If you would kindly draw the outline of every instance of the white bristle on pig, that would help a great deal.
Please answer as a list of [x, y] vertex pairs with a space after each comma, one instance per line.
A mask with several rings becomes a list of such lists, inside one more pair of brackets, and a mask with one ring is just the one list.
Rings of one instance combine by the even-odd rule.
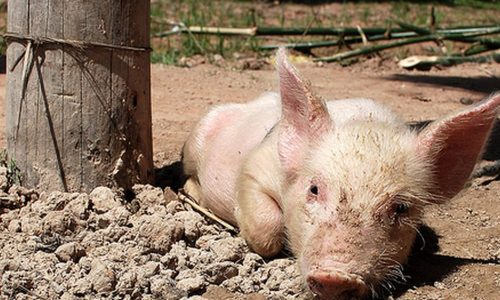
[[402, 268], [410, 253], [425, 206], [434, 203], [442, 203], [452, 198], [463, 188], [484, 148], [500, 106], [500, 93], [495, 94], [476, 105], [432, 123], [419, 133], [409, 127], [387, 108], [369, 99], [350, 99], [325, 102], [312, 91], [311, 84], [301, 76], [288, 60], [284, 49], [279, 49], [276, 60], [280, 86], [279, 93], [268, 93], [249, 103], [222, 105], [214, 109], [200, 121], [183, 148], [183, 166], [187, 179], [185, 190], [218, 216], [239, 227], [241, 234], [253, 250], [264, 257], [272, 257], [287, 246], [298, 259], [299, 268], [311, 290], [322, 299], [351, 299], [376, 295], [379, 289], [396, 281], [404, 280]]

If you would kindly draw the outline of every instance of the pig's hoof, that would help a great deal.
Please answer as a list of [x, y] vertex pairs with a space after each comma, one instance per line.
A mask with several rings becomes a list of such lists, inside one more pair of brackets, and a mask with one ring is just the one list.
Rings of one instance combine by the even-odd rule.
[[367, 286], [359, 276], [347, 274], [341, 271], [325, 270], [317, 270], [309, 273], [307, 277], [307, 282], [310, 289], [322, 299], [357, 299], [363, 297], [367, 291]]

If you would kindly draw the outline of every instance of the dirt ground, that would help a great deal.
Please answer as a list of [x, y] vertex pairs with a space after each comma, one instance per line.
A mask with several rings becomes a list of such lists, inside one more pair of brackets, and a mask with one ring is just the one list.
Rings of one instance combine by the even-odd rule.
[[[447, 204], [430, 208], [425, 219], [429, 234], [425, 234], [426, 246], [424, 251], [418, 251], [407, 267], [408, 283], [398, 288], [392, 297], [399, 299], [500, 299], [500, 181], [482, 177], [474, 180], [468, 189]], [[369, 97], [386, 104], [408, 121], [432, 120], [463, 107], [468, 103], [478, 101], [500, 87], [500, 64], [467, 64], [428, 72], [418, 71], [406, 71], [398, 68], [393, 61], [380, 61], [376, 58], [348, 67], [343, 67], [333, 64], [319, 66], [312, 63], [299, 64], [298, 69], [310, 80], [318, 93], [328, 99], [336, 99], [352, 97]], [[266, 91], [277, 90], [277, 77], [271, 66], [266, 64], [261, 70], [239, 70], [202, 63], [189, 68], [160, 65], [152, 65], [152, 88], [154, 155], [156, 168], [165, 167], [179, 161], [181, 146], [197, 120], [213, 106], [229, 102], [245, 102]], [[204, 294], [207, 299], [246, 299], [243, 295], [230, 294], [224, 290], [211, 288]], [[4, 103], [6, 75], [0, 75], [0, 122], [5, 122]], [[5, 148], [5, 136], [0, 131], [0, 148]], [[9, 230], [1, 226], [0, 236]], [[23, 247], [10, 242], [9, 247]], [[4, 292], [0, 298], [7, 297]]]

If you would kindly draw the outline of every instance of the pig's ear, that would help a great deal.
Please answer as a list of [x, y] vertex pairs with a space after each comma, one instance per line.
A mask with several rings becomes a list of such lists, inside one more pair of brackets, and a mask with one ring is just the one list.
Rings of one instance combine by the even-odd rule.
[[419, 154], [426, 156], [430, 161], [434, 168], [434, 185], [432, 193], [436, 197], [433, 201], [439, 203], [451, 198], [457, 194], [461, 190], [468, 179], [488, 139], [492, 127], [495, 121], [500, 103], [500, 92], [496, 94], [467, 110], [435, 122], [418, 135], [418, 150]]
[[298, 72], [288, 60], [285, 48], [280, 48], [277, 53], [276, 62], [279, 78], [282, 112], [281, 128], [278, 147], [281, 162], [287, 172], [293, 172], [302, 162], [303, 155], [309, 140], [316, 140], [332, 126], [332, 123], [324, 101], [312, 92], [310, 82], [302, 78]]

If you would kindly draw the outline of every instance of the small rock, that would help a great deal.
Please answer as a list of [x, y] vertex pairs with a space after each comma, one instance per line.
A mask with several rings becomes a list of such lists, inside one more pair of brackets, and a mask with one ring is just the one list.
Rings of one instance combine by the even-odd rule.
[[143, 275], [142, 276], [146, 278], [148, 278], [158, 274], [158, 273], [160, 269], [160, 263], [152, 261], [151, 261], [140, 267]]
[[71, 289], [74, 295], [86, 295], [90, 294], [92, 287], [92, 283], [86, 278], [80, 278], [73, 284]]
[[32, 235], [41, 235], [43, 232], [43, 226], [44, 220], [39, 217], [37, 213], [27, 213], [23, 214], [21, 213], [20, 212], [19, 217], [21, 224], [21, 229], [23, 233], [26, 233]]
[[89, 216], [90, 202], [89, 196], [86, 194], [80, 194], [73, 200], [66, 204], [65, 209], [67, 211], [74, 215], [76, 217], [82, 220], [86, 220]]
[[121, 275], [119, 277], [118, 282], [116, 286], [116, 291], [120, 293], [125, 294], [127, 293], [135, 287], [137, 280], [137, 275], [136, 270], [132, 269], [132, 270], [129, 269]]
[[57, 191], [51, 193], [46, 197], [41, 197], [39, 201], [32, 203], [31, 207], [34, 212], [38, 212], [42, 215], [49, 211], [59, 211], [63, 210], [68, 203], [77, 197], [80, 193], [65, 193]]
[[10, 221], [8, 227], [8, 231], [12, 233], [21, 232], [21, 221], [17, 219], [15, 219]]
[[161, 276], [154, 276], [151, 280], [150, 288], [152, 295], [158, 299], [164, 299], [169, 300], [180, 299], [187, 296], [186, 292], [181, 290], [176, 287], [175, 281]]
[[116, 198], [115, 200], [115, 195], [111, 189], [107, 187], [101, 186], [96, 188], [91, 192], [89, 196], [94, 210], [98, 213], [104, 213], [116, 207], [122, 206], [121, 204]]
[[162, 254], [162, 255], [168, 252], [173, 244], [182, 238], [184, 231], [183, 225], [180, 222], [171, 220], [165, 220], [165, 217], [159, 214], [152, 215], [144, 215], [138, 220], [134, 222], [134, 234], [136, 230], [136, 240], [145, 247], [149, 247], [151, 251]]
[[91, 270], [87, 277], [92, 284], [93, 289], [98, 293], [107, 292], [112, 292], [116, 284], [115, 272], [102, 261], [98, 259], [93, 259], [91, 266]]
[[472, 98], [468, 97], [461, 97], [459, 101], [461, 102], [459, 103], [466, 105], [470, 105], [474, 103], [474, 100]]
[[241, 238], [237, 237], [236, 238], [232, 237], [222, 239], [210, 242], [210, 248], [217, 256], [219, 261], [231, 261], [235, 262], [242, 259], [247, 249], [245, 241]]
[[266, 287], [270, 290], [278, 290], [280, 286], [280, 285], [284, 280], [288, 278], [288, 276], [286, 273], [279, 269], [275, 269], [271, 271], [271, 274], [266, 282]]
[[136, 195], [136, 199], [140, 202], [141, 207], [151, 207], [157, 205], [164, 205], [165, 201], [163, 192], [160, 188], [149, 185], [134, 185], [132, 189]]
[[86, 255], [86, 253], [82, 246], [78, 243], [74, 242], [69, 242], [58, 247], [55, 252], [56, 257], [62, 262], [66, 262], [70, 260], [77, 262], [81, 259], [80, 258]]
[[19, 262], [18, 260], [8, 259], [4, 259], [0, 260], [0, 275], [7, 271], [17, 271], [19, 268], [20, 267]]
[[170, 253], [166, 253], [160, 260], [160, 261], [167, 269], [176, 270], [178, 265], [178, 257], [175, 255]]
[[43, 232], [48, 233], [66, 234], [66, 231], [74, 232], [77, 226], [76, 220], [73, 216], [68, 213], [63, 212], [59, 211], [49, 211], [43, 219]]
[[59, 299], [62, 300], [73, 300], [78, 298], [76, 297], [72, 294], [68, 292], [64, 293], [63, 293]]
[[250, 276], [257, 268], [261, 266], [264, 262], [261, 256], [255, 253], [251, 252], [250, 252], [245, 255], [243, 262], [243, 263], [239, 268], [239, 275], [242, 276]]
[[163, 196], [166, 203], [168, 204], [175, 201], [179, 201], [178, 200], [177, 194], [168, 187], [166, 187], [163, 192]]
[[176, 287], [181, 290], [186, 292], [189, 294], [202, 290], [206, 285], [204, 278], [200, 275], [196, 275], [195, 277], [183, 279], [177, 282]]
[[186, 237], [188, 241], [193, 242], [197, 240], [200, 235], [200, 229], [201, 225], [205, 222], [204, 218], [199, 214], [193, 211], [181, 211], [175, 214], [175, 219], [179, 220], [179, 221], [183, 222], [185, 231], [184, 232]]
[[210, 244], [214, 241], [218, 239], [218, 235], [212, 234], [207, 234], [209, 235], [204, 235], [197, 239], [196, 244], [195, 242], [196, 247], [205, 250], [209, 250], [210, 246]]
[[207, 266], [205, 270], [208, 277], [208, 281], [213, 284], [219, 285], [224, 281], [238, 275], [238, 269], [236, 264], [231, 262], [218, 262], [220, 263], [215, 263]]
[[185, 208], [182, 202], [175, 200], [167, 203], [166, 208], [167, 213], [174, 214], [181, 211], [185, 211]]
[[124, 206], [120, 206], [114, 208], [107, 212], [103, 214], [99, 215], [99, 218], [97, 218], [97, 224], [99, 228], [105, 228], [111, 224], [116, 224], [120, 226], [125, 226], [128, 224], [129, 218], [131, 214]]

